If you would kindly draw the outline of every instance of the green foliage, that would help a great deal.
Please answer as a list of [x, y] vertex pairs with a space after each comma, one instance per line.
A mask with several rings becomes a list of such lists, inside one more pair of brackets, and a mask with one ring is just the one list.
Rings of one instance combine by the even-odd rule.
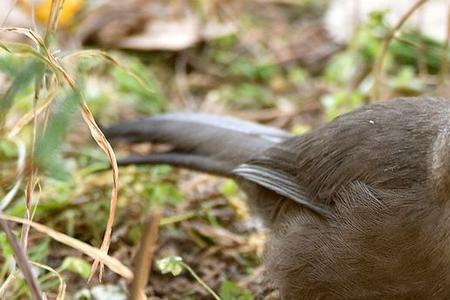
[[251, 292], [241, 288], [234, 282], [227, 280], [225, 280], [221, 285], [220, 289], [219, 294], [223, 300], [249, 300], [253, 299], [253, 296]]
[[228, 65], [232, 63], [236, 59], [236, 55], [231, 51], [238, 41], [235, 35], [231, 35], [226, 37], [225, 37], [212, 41], [210, 45], [209, 52], [209, 58], [214, 64], [221, 65]]
[[12, 257], [14, 252], [13, 251], [13, 250], [9, 243], [5, 232], [0, 232], [0, 245], [1, 253], [3, 257]]
[[256, 63], [245, 59], [241, 59], [234, 62], [231, 66], [231, 74], [237, 76], [241, 76], [247, 79], [257, 81], [267, 82], [275, 76], [279, 71], [279, 66], [272, 64]]
[[411, 32], [404, 32], [392, 42], [389, 49], [390, 53], [393, 57], [396, 64], [410, 66], [417, 68], [422, 64], [430, 74], [437, 74], [440, 70], [444, 56], [446, 54], [448, 58], [450, 53], [444, 54], [444, 45], [431, 38], [425, 36], [418, 32], [413, 31]]
[[[386, 24], [385, 19], [386, 11], [380, 11], [371, 13], [368, 21], [360, 26], [353, 39], [346, 50], [334, 56], [327, 67], [325, 75], [325, 78], [331, 82], [339, 84], [348, 84], [355, 76], [359, 70], [366, 68], [371, 69], [374, 62], [377, 56], [380, 52], [383, 39], [390, 29]], [[407, 72], [414, 71], [413, 76], [420, 68], [424, 68], [428, 73], [433, 74], [439, 73], [444, 56], [450, 53], [444, 54], [444, 45], [416, 31], [406, 31], [396, 35], [390, 43], [384, 65], [386, 70], [391, 72], [399, 70], [404, 73], [405, 67], [409, 67]], [[404, 78], [405, 74], [396, 75]], [[419, 87], [415, 86], [414, 91]], [[416, 80], [415, 85], [419, 84]]]
[[322, 105], [324, 106], [326, 114], [326, 119], [329, 121], [342, 114], [352, 110], [362, 105], [363, 101], [363, 96], [360, 92], [356, 91], [339, 91], [338, 93], [325, 95], [322, 99]]
[[230, 104], [235, 107], [244, 109], [253, 108], [258, 108], [267, 107], [271, 105], [273, 100], [270, 92], [269, 88], [263, 85], [256, 84], [252, 83], [247, 83], [245, 82], [234, 86], [230, 86], [226, 85], [221, 89], [221, 98]]
[[5, 52], [0, 52], [0, 70], [3, 74], [4, 73], [10, 77], [14, 77], [21, 70], [24, 65], [24, 61], [23, 57], [9, 53]]
[[381, 48], [383, 36], [387, 33], [387, 27], [384, 21], [385, 12], [374, 12], [370, 14], [368, 22], [361, 25], [349, 45], [346, 50], [333, 56], [326, 68], [325, 73], [325, 77], [329, 82], [341, 85], [347, 85], [357, 74], [360, 70], [366, 67], [370, 69], [374, 61]]
[[182, 262], [183, 262], [182, 258], [178, 256], [170, 256], [165, 258], [161, 259], [156, 262], [157, 266], [163, 275], [164, 274], [170, 273], [174, 276], [178, 276], [183, 270], [183, 266]]
[[290, 68], [288, 72], [288, 78], [290, 81], [291, 82], [295, 84], [300, 84], [304, 82], [308, 76], [308, 72], [303, 69], [297, 66], [293, 66], [295, 67]]
[[70, 120], [79, 107], [81, 100], [81, 95], [76, 91], [68, 91], [64, 96], [56, 100], [57, 107], [55, 112], [43, 134], [38, 139], [36, 145], [36, 160], [41, 170], [45, 171], [54, 178], [67, 178], [69, 174], [63, 167], [64, 164], [57, 158], [60, 146], [63, 142], [70, 123]]
[[196, 281], [206, 289], [214, 299], [218, 300], [222, 300], [206, 283], [202, 280], [190, 266], [183, 262], [182, 258], [178, 256], [170, 256], [157, 261], [156, 263], [158, 267], [163, 274], [170, 273], [174, 276], [178, 276], [185, 268], [196, 280]]
[[15, 74], [13, 81], [9, 87], [7, 91], [0, 99], [0, 126], [3, 126], [7, 114], [11, 108], [17, 95], [24, 91], [29, 87], [32, 80], [43, 71], [43, 65], [41, 62], [34, 59], [30, 59], [24, 63]]
[[358, 31], [355, 36], [351, 44], [352, 48], [353, 46], [366, 62], [371, 63], [374, 61], [381, 48], [381, 43], [383, 38], [387, 33], [389, 29], [385, 22], [386, 11], [376, 11], [371, 13], [370, 14], [367, 23], [363, 24]]
[[62, 272], [64, 271], [68, 271], [79, 275], [85, 279], [88, 279], [90, 275], [91, 265], [85, 260], [79, 257], [67, 256], [63, 261], [61, 265], [58, 269], [58, 271]]
[[139, 243], [140, 240], [142, 235], [142, 225], [140, 224], [133, 226], [128, 230], [127, 234], [127, 238], [133, 242], [133, 244], [135, 244]]
[[[169, 176], [172, 172], [173, 170], [172, 166], [168, 165], [154, 165], [156, 166], [151, 166], [150, 169], [151, 177], [154, 179], [158, 179]], [[145, 168], [148, 169], [148, 168], [149, 167]]]
[[30, 248], [28, 254], [29, 258], [33, 261], [40, 262], [44, 262], [47, 260], [50, 249], [50, 240], [49, 238], [45, 238], [41, 240], [36, 244], [31, 247]]
[[357, 53], [353, 51], [346, 51], [335, 55], [328, 65], [325, 72], [325, 79], [330, 82], [335, 84], [344, 85], [348, 84], [356, 75], [358, 71], [359, 66], [364, 63], [362, 57]]
[[[212, 40], [209, 45], [210, 49], [210, 51], [215, 51], [216, 55], [216, 59], [220, 54], [230, 53], [230, 48], [231, 48], [237, 44], [238, 40], [236, 35], [232, 34], [225, 36]], [[219, 61], [221, 61], [220, 56], [218, 60]]]
[[5, 140], [0, 140], [0, 159], [5, 158], [13, 158], [17, 156], [17, 147], [11, 141]]
[[239, 190], [239, 188], [235, 181], [231, 179], [228, 179], [224, 181], [221, 186], [221, 191], [224, 196], [229, 197], [233, 196], [237, 194]]
[[416, 95], [421, 92], [425, 90], [425, 83], [416, 77], [415, 69], [411, 66], [405, 66], [400, 68], [395, 77], [392, 78], [389, 82], [390, 87], [394, 90], [404, 95]]
[[144, 195], [151, 206], [155, 205], [158, 206], [167, 204], [171, 204], [175, 205], [181, 203], [182, 199], [181, 193], [179, 191], [176, 186], [171, 183], [162, 182], [157, 184], [150, 184], [146, 186], [144, 191]]
[[[53, 178], [45, 178], [42, 182], [46, 187], [42, 192], [41, 197], [45, 199], [45, 201], [40, 202], [36, 208], [35, 217], [39, 219], [51, 214], [59, 211], [67, 207], [73, 200], [72, 198], [75, 186], [72, 176], [67, 176], [64, 180], [60, 180]], [[15, 205], [8, 209], [8, 213], [12, 215], [20, 217], [24, 215], [25, 211], [25, 208], [22, 201], [18, 201]]]
[[157, 82], [152, 73], [143, 63], [136, 59], [129, 59], [127, 67], [145, 83], [145, 87], [133, 77], [125, 70], [117, 66], [113, 67], [111, 73], [114, 79], [117, 83], [117, 89], [124, 95], [122, 96], [130, 97], [137, 103], [137, 107], [141, 112], [151, 114], [161, 112], [164, 110], [167, 101], [159, 89]]

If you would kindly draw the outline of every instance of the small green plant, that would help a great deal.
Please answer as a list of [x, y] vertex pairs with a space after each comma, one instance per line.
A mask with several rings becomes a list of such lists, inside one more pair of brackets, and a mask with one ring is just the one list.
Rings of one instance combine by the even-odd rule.
[[156, 263], [158, 267], [163, 274], [171, 273], [173, 276], [177, 276], [181, 274], [181, 272], [185, 269], [195, 278], [197, 282], [205, 288], [211, 295], [214, 299], [219, 300], [224, 300], [211, 289], [196, 273], [190, 266], [183, 262], [182, 258], [178, 256], [171, 256], [158, 260]]

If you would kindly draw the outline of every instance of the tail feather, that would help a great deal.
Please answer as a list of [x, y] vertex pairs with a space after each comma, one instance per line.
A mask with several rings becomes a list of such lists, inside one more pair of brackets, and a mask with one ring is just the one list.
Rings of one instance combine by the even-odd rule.
[[152, 154], [139, 158], [133, 157], [123, 160], [121, 164], [142, 163], [167, 163], [206, 172], [228, 176], [233, 176], [232, 170], [255, 154], [292, 136], [288, 133], [278, 129], [228, 117], [213, 116], [204, 114], [184, 113], [169, 114], [149, 117], [141, 120], [118, 124], [104, 130], [106, 137], [111, 140], [123, 140], [130, 143], [137, 142], [148, 142], [170, 144], [173, 148], [171, 153]]
[[127, 157], [118, 160], [118, 165], [121, 166], [133, 165], [154, 164], [168, 164], [179, 167], [196, 170], [201, 170], [201, 171], [217, 175], [226, 176], [230, 176], [229, 172], [224, 172], [224, 170], [228, 170], [228, 166], [224, 163], [220, 161], [197, 155], [193, 155], [178, 153], [153, 153], [155, 154], [143, 155], [131, 155]]

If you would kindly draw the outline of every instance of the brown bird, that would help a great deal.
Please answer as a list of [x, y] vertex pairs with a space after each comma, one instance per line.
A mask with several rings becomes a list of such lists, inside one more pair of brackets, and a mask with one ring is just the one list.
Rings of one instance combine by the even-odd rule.
[[267, 275], [279, 290], [283, 299], [443, 299], [450, 300], [450, 100], [423, 97], [396, 100], [364, 106], [302, 136], [293, 136], [280, 130], [230, 118], [188, 113], [162, 115], [116, 125], [106, 130], [107, 138], [134, 142], [151, 142], [173, 145], [171, 152], [125, 158], [120, 164], [166, 163], [235, 178], [246, 192], [252, 208], [265, 222], [271, 233], [265, 249], [264, 261]]

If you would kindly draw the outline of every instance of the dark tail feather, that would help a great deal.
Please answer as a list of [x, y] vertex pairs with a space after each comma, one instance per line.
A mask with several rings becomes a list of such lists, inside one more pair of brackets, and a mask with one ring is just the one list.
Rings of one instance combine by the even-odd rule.
[[118, 124], [104, 130], [106, 137], [111, 140], [123, 140], [127, 142], [147, 142], [168, 144], [174, 147], [172, 152], [156, 154], [140, 157], [134, 156], [120, 160], [120, 164], [141, 164], [148, 163], [169, 164], [226, 176], [232, 176], [232, 171], [235, 167], [244, 162], [254, 155], [291, 136], [287, 132], [273, 128], [232, 118], [190, 113], [176, 113], [150, 117], [140, 120]]
[[224, 173], [224, 170], [228, 170], [229, 167], [223, 162], [200, 156], [196, 155], [183, 154], [177, 153], [156, 153], [142, 156], [138, 155], [132, 155], [122, 159], [118, 159], [118, 165], [121, 166], [133, 165], [154, 164], [168, 164], [179, 167], [196, 170], [201, 170], [201, 171], [217, 175], [226, 176], [230, 176], [229, 172]]

